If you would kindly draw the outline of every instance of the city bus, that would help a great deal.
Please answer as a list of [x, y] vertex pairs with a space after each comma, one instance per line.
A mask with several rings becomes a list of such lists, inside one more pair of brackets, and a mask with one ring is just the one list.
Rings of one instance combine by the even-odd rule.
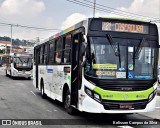
[[33, 64], [32, 61], [32, 54], [24, 53], [10, 53], [10, 54], [5, 56], [5, 63], [6, 61], [5, 68], [6, 76], [10, 76], [12, 78], [19, 77], [23, 77], [29, 79], [31, 79], [32, 75]]
[[156, 25], [149, 22], [139, 21], [127, 19], [101, 18], [89, 18], [86, 20], [82, 21], [67, 29], [56, 34], [41, 42], [37, 43], [34, 48], [33, 85], [39, 89], [43, 98], [48, 97], [54, 100], [57, 100], [63, 103], [66, 110], [69, 114], [74, 114], [75, 110], [92, 113], [133, 113], [154, 111], [156, 103], [157, 76], [158, 54], [158, 30]]

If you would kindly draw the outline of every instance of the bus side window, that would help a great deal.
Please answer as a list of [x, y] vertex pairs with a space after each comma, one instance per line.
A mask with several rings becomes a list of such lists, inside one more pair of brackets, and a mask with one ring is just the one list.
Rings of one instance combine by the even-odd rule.
[[43, 64], [43, 46], [41, 46], [40, 51], [40, 64]]
[[48, 54], [47, 53], [48, 49], [47, 51], [48, 47], [48, 44], [45, 44], [44, 53], [44, 63], [45, 65], [48, 64], [48, 59], [47, 61]]
[[63, 54], [63, 59], [64, 63], [70, 63], [71, 61], [70, 62], [71, 52], [71, 34], [70, 34], [65, 37], [65, 41], [63, 42], [65, 42]]
[[61, 38], [57, 40], [56, 45], [56, 49], [55, 56], [56, 54], [55, 61], [55, 62], [59, 64], [60, 63], [61, 63], [62, 52], [63, 44], [63, 38]]
[[49, 45], [49, 64], [52, 64], [50, 65], [54, 64], [54, 59], [55, 61], [54, 57], [55, 58], [54, 54], [55, 50], [55, 41], [52, 40]]

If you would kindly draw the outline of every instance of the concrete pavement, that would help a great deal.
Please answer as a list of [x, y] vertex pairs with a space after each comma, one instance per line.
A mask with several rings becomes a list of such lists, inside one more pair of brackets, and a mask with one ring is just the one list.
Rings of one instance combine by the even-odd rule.
[[[77, 125], [61, 125], [43, 126], [46, 128], [54, 127], [59, 128], [71, 128], [78, 127], [76, 128], [86, 127], [86, 128], [90, 127], [90, 126], [99, 128], [100, 127], [105, 126], [103, 127], [116, 128], [120, 127], [137, 128], [149, 128], [153, 127], [155, 128], [159, 128], [159, 125], [141, 125], [139, 126], [130, 124], [126, 125], [117, 124], [117, 125], [113, 124], [113, 121], [120, 121], [124, 122], [135, 121], [154, 121], [155, 118], [153, 119], [149, 117], [143, 115], [137, 114], [122, 115], [120, 114], [102, 114], [80, 113], [74, 116], [72, 116], [66, 113], [65, 110], [60, 102], [54, 101], [48, 98], [46, 99], [42, 99], [39, 91], [33, 87], [32, 82], [32, 80], [20, 79], [12, 79], [8, 77], [5, 76], [5, 74], [4, 70], [0, 68], [0, 119], [30, 119], [28, 120], [37, 119], [42, 119], [40, 120], [48, 119], [52, 119], [56, 123], [55, 121], [61, 121], [62, 124], [69, 120], [78, 122]], [[87, 124], [82, 126], [78, 124], [83, 124], [84, 121]], [[30, 126], [24, 126], [27, 128], [33, 128]], [[17, 128], [18, 126], [13, 127], [12, 125], [13, 128]], [[37, 126], [37, 128], [41, 127], [42, 126]], [[35, 128], [35, 126], [32, 127]]]

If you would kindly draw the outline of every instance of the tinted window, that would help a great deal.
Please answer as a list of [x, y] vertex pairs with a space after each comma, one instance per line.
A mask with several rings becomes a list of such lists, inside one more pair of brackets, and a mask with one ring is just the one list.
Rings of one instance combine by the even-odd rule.
[[63, 42], [62, 38], [61, 38], [57, 40], [56, 43], [56, 49], [55, 56], [56, 54], [55, 61], [57, 63], [61, 63], [62, 52], [63, 46]]
[[55, 46], [55, 42], [53, 40], [49, 45], [49, 64], [53, 64], [54, 62], [54, 56]]
[[71, 49], [71, 34], [70, 34], [66, 36], [65, 39], [65, 43], [64, 56], [63, 57], [64, 63], [70, 63], [70, 59]]

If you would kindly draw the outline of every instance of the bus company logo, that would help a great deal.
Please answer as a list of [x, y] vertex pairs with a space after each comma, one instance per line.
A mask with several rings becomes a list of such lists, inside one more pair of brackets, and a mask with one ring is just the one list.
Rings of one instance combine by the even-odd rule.
[[2, 120], [2, 125], [12, 125], [11, 122], [11, 120]]
[[124, 94], [123, 97], [125, 100], [129, 98], [128, 94]]
[[124, 91], [129, 91], [133, 90], [133, 88], [127, 87], [122, 87], [121, 90]]

